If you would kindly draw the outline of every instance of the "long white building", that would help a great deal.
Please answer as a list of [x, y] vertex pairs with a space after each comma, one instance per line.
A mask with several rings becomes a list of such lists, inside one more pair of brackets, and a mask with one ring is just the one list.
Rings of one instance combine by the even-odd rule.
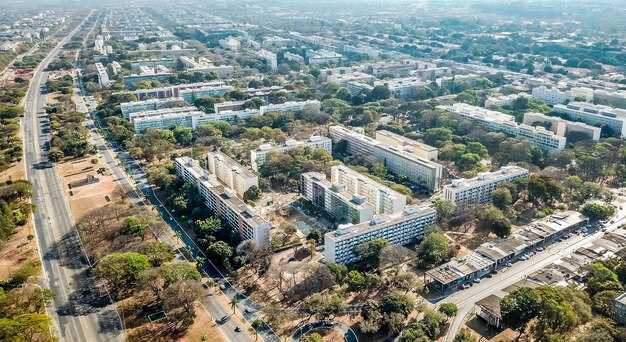
[[282, 146], [274, 146], [270, 144], [263, 144], [256, 149], [250, 151], [251, 166], [254, 171], [258, 171], [261, 166], [265, 164], [267, 154], [272, 151], [281, 153], [294, 148], [302, 146], [309, 146], [313, 148], [322, 148], [326, 150], [330, 153], [332, 153], [332, 140], [326, 137], [316, 136], [312, 136], [306, 141], [287, 140]]
[[98, 77], [98, 81], [99, 85], [104, 86], [108, 85], [110, 82], [109, 76], [106, 67], [103, 66], [103, 64], [98, 62], [99, 63], [95, 63], [95, 65]]
[[187, 107], [164, 108], [152, 110], [133, 112], [128, 114], [128, 118], [133, 126], [136, 133], [139, 133], [146, 129], [168, 129], [173, 126], [180, 126], [195, 129], [199, 122], [203, 122], [206, 114], [196, 109], [197, 107], [189, 106]]
[[202, 89], [205, 91], [210, 88], [215, 94], [223, 94], [232, 88], [221, 81], [212, 81], [210, 82], [203, 82], [199, 83], [183, 84], [165, 87], [146, 89], [140, 89], [129, 92], [132, 94], [140, 101], [152, 98], [164, 99], [165, 98], [174, 98], [181, 97], [181, 92], [184, 92], [188, 90], [195, 90]]
[[513, 116], [479, 107], [470, 105], [463, 103], [456, 103], [450, 106], [448, 105], [440, 105], [435, 108], [447, 111], [451, 113], [456, 114], [468, 120], [484, 126], [487, 130], [501, 132], [514, 137], [535, 143], [538, 147], [544, 150], [551, 151], [562, 150], [566, 144], [566, 138], [558, 135], [540, 126], [536, 127], [516, 123]]
[[309, 100], [305, 101], [293, 101], [287, 102], [280, 104], [271, 104], [260, 106], [260, 115], [270, 112], [279, 112], [300, 111], [306, 108], [310, 108], [319, 109], [321, 108], [321, 102], [317, 100]]
[[258, 177], [228, 156], [218, 151], [209, 152], [206, 157], [209, 171], [213, 174], [223, 183], [230, 188], [236, 191], [239, 196], [243, 196], [248, 189], [253, 186], [258, 186]]
[[570, 132], [578, 132], [586, 134], [593, 140], [599, 140], [601, 135], [601, 128], [593, 126], [580, 122], [569, 121], [556, 116], [549, 116], [539, 113], [525, 113], [524, 115], [523, 124], [530, 125], [538, 124], [542, 126], [549, 126], [545, 128], [560, 136], [566, 137]]
[[459, 210], [475, 205], [490, 203], [492, 200], [491, 192], [503, 184], [518, 178], [526, 178], [529, 174], [529, 170], [516, 166], [503, 166], [500, 170], [493, 172], [487, 172], [479, 173], [478, 176], [470, 179], [460, 179], [452, 180], [450, 184], [444, 186], [444, 198], [453, 201], [457, 206]]
[[121, 103], [120, 105], [123, 117], [126, 119], [129, 119], [129, 115], [136, 112], [158, 110], [158, 109], [167, 108], [180, 107], [185, 103], [178, 99], [149, 99], [142, 101], [137, 101]]
[[402, 148], [406, 151], [411, 152], [421, 158], [433, 161], [437, 161], [438, 157], [438, 150], [437, 148], [403, 136], [386, 130], [376, 131], [376, 140], [388, 145]]
[[574, 101], [574, 96], [571, 91], [562, 91], [556, 88], [557, 87], [548, 88], [544, 86], [540, 86], [532, 89], [532, 97], [533, 97], [542, 101], [549, 105], [563, 104], [570, 101]]
[[626, 137], [626, 110], [597, 105], [581, 102], [573, 102], [566, 105], [555, 105], [553, 108], [554, 113], [556, 113], [567, 119], [575, 121], [580, 121], [590, 125], [610, 128], [612, 136], [622, 138]]
[[392, 245], [403, 245], [411, 243], [424, 237], [429, 228], [433, 226], [436, 218], [436, 214], [435, 210], [427, 206], [412, 206], [406, 207], [403, 211], [388, 215], [380, 215], [373, 218], [370, 222], [366, 222], [359, 224], [348, 224], [340, 226], [336, 231], [326, 233], [324, 237], [324, 254], [326, 261], [342, 264], [352, 263], [361, 259], [354, 251], [356, 246], [362, 243], [381, 238], [385, 239]]
[[386, 86], [390, 91], [390, 98], [403, 99], [410, 99], [417, 88], [426, 86], [431, 82], [424, 82], [421, 78], [417, 77], [408, 77], [404, 78], [387, 79], [378, 81], [374, 81], [374, 86]]
[[188, 182], [196, 185], [207, 207], [215, 216], [219, 217], [223, 224], [237, 231], [240, 235], [242, 240], [254, 240], [260, 245], [266, 245], [269, 241], [269, 223], [256, 213], [256, 211], [242, 201], [231, 188], [220, 182], [216, 176], [201, 167], [198, 161], [188, 157], [180, 157], [175, 159], [175, 166], [178, 175]]

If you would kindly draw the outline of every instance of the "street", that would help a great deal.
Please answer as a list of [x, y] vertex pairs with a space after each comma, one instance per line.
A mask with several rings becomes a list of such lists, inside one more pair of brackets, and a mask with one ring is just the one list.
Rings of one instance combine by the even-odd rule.
[[107, 292], [92, 274], [74, 227], [73, 218], [56, 167], [48, 162], [47, 155], [43, 148], [49, 145], [49, 135], [45, 133], [49, 124], [44, 110], [47, 95], [40, 93], [47, 79], [47, 72], [43, 71], [59, 52], [64, 44], [83, 26], [84, 20], [51, 51], [34, 72], [32, 82], [24, 100], [25, 106], [25, 115], [22, 126], [27, 179], [33, 183], [33, 193], [31, 201], [36, 207], [33, 217], [34, 229], [42, 262], [45, 279], [43, 285], [51, 289], [57, 296], [51, 307], [47, 308], [61, 341], [124, 341], [124, 336], [120, 319]]

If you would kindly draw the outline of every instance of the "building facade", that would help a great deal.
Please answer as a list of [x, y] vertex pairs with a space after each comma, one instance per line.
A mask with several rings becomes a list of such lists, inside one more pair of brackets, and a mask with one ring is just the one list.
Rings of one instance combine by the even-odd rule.
[[574, 100], [574, 96], [571, 91], [561, 91], [555, 87], [549, 88], [543, 86], [532, 88], [532, 97], [533, 97], [542, 101], [549, 105], [563, 104]]
[[592, 126], [607, 127], [611, 136], [622, 138], [626, 137], [626, 110], [618, 109], [605, 106], [581, 102], [573, 102], [566, 105], [555, 105], [553, 108], [554, 113], [558, 114], [563, 118], [574, 121], [580, 121]]
[[252, 186], [258, 186], [258, 177], [228, 156], [218, 151], [210, 152], [206, 156], [209, 173], [216, 175], [217, 179], [230, 188], [236, 191], [237, 195], [242, 196]]
[[332, 153], [332, 140], [326, 137], [316, 136], [312, 136], [306, 141], [287, 140], [282, 146], [273, 146], [270, 144], [262, 144], [258, 149], [250, 151], [251, 166], [254, 171], [258, 171], [261, 166], [265, 164], [267, 154], [271, 151], [281, 153], [294, 148], [302, 146], [309, 146], [313, 148], [322, 148], [326, 150], [330, 153]]

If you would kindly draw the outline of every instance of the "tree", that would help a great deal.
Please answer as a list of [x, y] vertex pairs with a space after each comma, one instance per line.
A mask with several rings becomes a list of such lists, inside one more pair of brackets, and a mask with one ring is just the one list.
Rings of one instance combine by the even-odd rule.
[[151, 268], [141, 272], [138, 279], [138, 284], [140, 289], [145, 290], [152, 292], [156, 298], [157, 302], [160, 302], [162, 299], [162, 294], [165, 287], [165, 282], [163, 278], [159, 269], [155, 268]]
[[623, 289], [621, 283], [620, 283], [616, 274], [608, 268], [599, 263], [591, 263], [585, 267], [588, 273], [587, 274], [585, 280], [587, 284], [586, 291], [592, 299], [598, 292], [609, 290], [615, 290], [622, 291]]
[[262, 193], [258, 186], [254, 185], [244, 192], [243, 198], [245, 202], [254, 202], [260, 199], [262, 195]]
[[503, 215], [502, 211], [492, 206], [485, 206], [479, 214], [479, 225], [482, 229], [486, 229], [491, 231], [495, 233], [498, 237], [503, 237], [508, 236], [511, 232], [511, 226], [509, 220]]
[[388, 99], [391, 95], [391, 93], [388, 87], [383, 85], [378, 85], [373, 88], [369, 95], [368, 101], [372, 102]]
[[449, 128], [438, 127], [436, 128], [431, 128], [426, 131], [423, 138], [425, 143], [432, 146], [439, 147], [443, 146], [445, 142], [452, 140], [452, 132]]
[[257, 319], [250, 324], [255, 332], [255, 341], [258, 340], [258, 333], [259, 329], [263, 326], [263, 322]]
[[356, 270], [349, 271], [344, 281], [348, 286], [348, 289], [353, 292], [358, 292], [366, 288], [367, 285], [365, 277], [360, 272]]
[[581, 210], [582, 213], [588, 217], [591, 221], [605, 220], [609, 218], [614, 214], [615, 210], [613, 207], [607, 206], [602, 205], [597, 203], [589, 203], [585, 204]]
[[145, 236], [145, 231], [147, 224], [144, 219], [134, 216], [130, 216], [126, 218], [126, 224], [120, 232], [125, 235], [129, 235], [141, 237], [142, 241], [144, 240]]
[[386, 176], [388, 171], [384, 163], [378, 162], [376, 162], [372, 167], [372, 173], [378, 177], [384, 177]]
[[147, 177], [149, 182], [157, 186], [159, 189], [164, 190], [170, 186], [174, 181], [176, 179], [176, 175], [170, 173], [170, 167], [161, 164], [157, 164], [149, 167], [147, 171]]
[[469, 328], [462, 328], [459, 332], [455, 337], [453, 341], [454, 342], [477, 342], [477, 340], [472, 334]]
[[448, 318], [456, 316], [458, 312], [458, 310], [457, 306], [453, 303], [442, 303], [439, 307], [439, 311], [447, 316]]
[[380, 238], [358, 244], [355, 248], [355, 253], [361, 257], [365, 260], [369, 267], [378, 267], [380, 263], [380, 254], [383, 248], [384, 248], [390, 244], [386, 239]]
[[209, 245], [208, 250], [207, 248], [207, 253], [216, 260], [226, 260], [233, 255], [233, 251], [231, 247], [227, 243], [223, 241], [218, 241]]
[[303, 342], [324, 342], [324, 340], [322, 336], [318, 333], [314, 332], [304, 336], [301, 340]]
[[457, 167], [462, 171], [466, 171], [471, 170], [478, 168], [481, 164], [480, 165], [481, 158], [478, 154], [470, 153], [466, 153], [465, 155], [464, 153], [456, 163]]
[[104, 279], [107, 284], [114, 294], [122, 294], [134, 287], [140, 273], [145, 270], [151, 267], [148, 257], [142, 254], [130, 252], [124, 253], [113, 253], [108, 255], [101, 259], [95, 269], [96, 274], [100, 277]]
[[314, 293], [304, 299], [303, 305], [304, 307], [310, 315], [317, 315], [323, 318], [327, 317], [331, 315], [336, 315], [341, 313], [345, 311], [347, 307], [345, 303], [344, 299], [337, 294], [330, 294], [332, 295], [318, 293]]
[[176, 282], [163, 291], [163, 305], [165, 309], [169, 311], [182, 308], [187, 317], [194, 317], [193, 309], [196, 303], [202, 297], [202, 289], [198, 281], [182, 280]]
[[175, 139], [177, 143], [183, 146], [186, 146], [190, 145], [193, 139], [193, 132], [191, 128], [180, 126], [176, 126], [172, 131], [174, 135]]
[[425, 266], [436, 265], [440, 264], [446, 261], [450, 258], [452, 251], [447, 237], [441, 232], [437, 230], [429, 232], [416, 248], [420, 262]]
[[200, 282], [201, 278], [201, 275], [193, 263], [189, 262], [174, 262], [172, 263], [166, 263], [160, 266], [159, 270], [164, 281], [166, 287], [167, 287], [176, 282], [179, 281], [187, 280]]
[[409, 291], [421, 289], [424, 285], [422, 280], [412, 273], [406, 272], [396, 275], [391, 281], [392, 285], [398, 289], [404, 291], [404, 294], [407, 294]]
[[530, 288], [522, 287], [513, 291], [503, 298], [500, 305], [500, 309], [503, 323], [512, 329], [523, 332], [530, 321], [539, 314], [540, 299], [537, 293]]
[[500, 187], [494, 190], [491, 193], [493, 205], [497, 208], [504, 212], [506, 212], [509, 206], [512, 202], [512, 197], [511, 193], [509, 189], [505, 187]]
[[169, 244], [156, 241], [152, 241], [140, 247], [139, 253], [146, 255], [153, 266], [157, 267], [163, 263], [171, 261], [175, 258], [175, 254], [173, 248]]
[[239, 299], [238, 299], [235, 297], [234, 297], [230, 300], [229, 304], [230, 304], [233, 311], [233, 314], [235, 314], [237, 305], [240, 303]]
[[439, 197], [432, 200], [432, 205], [433, 209], [437, 212], [437, 223], [443, 226], [447, 226], [449, 220], [457, 209], [457, 205], [453, 201]]
[[621, 293], [620, 291], [610, 290], [606, 290], [597, 293], [593, 296], [592, 301], [593, 302], [592, 307], [593, 311], [605, 317], [609, 318], [613, 318], [613, 310], [615, 298], [619, 296]]

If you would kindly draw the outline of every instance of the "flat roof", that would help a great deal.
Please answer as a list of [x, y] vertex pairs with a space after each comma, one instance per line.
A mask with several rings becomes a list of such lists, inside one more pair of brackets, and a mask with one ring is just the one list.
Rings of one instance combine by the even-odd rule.
[[438, 148], [423, 143], [406, 137], [386, 130], [379, 130], [381, 131], [376, 131], [376, 135], [382, 135], [391, 138], [400, 142], [404, 145], [408, 145], [416, 147], [424, 151], [432, 152], [434, 151], [438, 151]]
[[256, 177], [254, 173], [243, 166], [231, 158], [220, 151], [214, 151], [207, 153], [207, 159], [212, 157], [217, 159], [226, 165], [230, 168], [238, 168], [240, 172], [245, 176], [249, 178]]
[[439, 266], [426, 272], [425, 274], [443, 284], [449, 284], [477, 271], [484, 269], [494, 264], [494, 261], [491, 260], [476, 252], [472, 252], [464, 257], [453, 259], [447, 263]]

